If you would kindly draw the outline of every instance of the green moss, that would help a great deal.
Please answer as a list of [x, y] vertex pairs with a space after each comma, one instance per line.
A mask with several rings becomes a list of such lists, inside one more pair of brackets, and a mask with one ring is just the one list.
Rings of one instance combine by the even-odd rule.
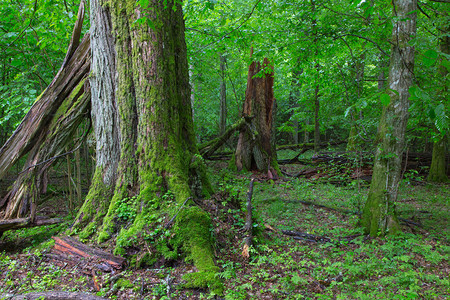
[[182, 211], [178, 217], [174, 228], [176, 235], [173, 244], [175, 248], [181, 247], [187, 255], [186, 258], [187, 261], [192, 261], [198, 270], [198, 272], [188, 274], [183, 277], [187, 282], [186, 286], [192, 288], [197, 287], [201, 288], [208, 287], [215, 293], [222, 294], [223, 290], [223, 286], [220, 280], [216, 275], [219, 269], [214, 262], [214, 256], [212, 248], [211, 230], [211, 220], [209, 215], [198, 207], [191, 207]]
[[103, 172], [102, 168], [96, 167], [89, 192], [83, 205], [79, 211], [74, 225], [72, 229], [72, 233], [77, 233], [82, 230], [80, 234], [84, 239], [95, 233], [96, 229], [103, 221], [103, 217], [106, 213], [112, 194], [111, 187], [106, 186], [103, 182], [102, 176]]
[[73, 101], [76, 99], [81, 99], [83, 95], [79, 95], [80, 91], [83, 87], [86, 79], [82, 79], [78, 84], [71, 92], [69, 96], [63, 101], [55, 114], [52, 120], [56, 120], [67, 113], [72, 107], [76, 107], [76, 102]]
[[236, 159], [235, 153], [233, 151], [233, 154], [232, 154], [230, 159], [228, 163], [228, 169], [234, 172], [237, 172]]
[[444, 183], [449, 181], [449, 180], [446, 174], [446, 158], [445, 143], [446, 139], [444, 135], [444, 137], [439, 137], [438, 141], [435, 141], [433, 145], [432, 160], [427, 181], [431, 182]]
[[[98, 235], [97, 242], [100, 243], [104, 242], [111, 238], [111, 237], [117, 230], [117, 224], [118, 226], [117, 217], [118, 207], [120, 200], [124, 198], [126, 194], [125, 189], [118, 187], [115, 192], [112, 198], [106, 215], [103, 220], [102, 227]], [[135, 203], [126, 203], [132, 207], [135, 207]]]
[[85, 240], [89, 238], [94, 232], [95, 234], [96, 229], [98, 225], [94, 221], [89, 223], [88, 224], [79, 234], [80, 241], [81, 240]]
[[400, 229], [397, 218], [394, 203], [390, 200], [386, 190], [387, 172], [386, 173], [387, 167], [386, 162], [382, 159], [376, 159], [370, 188], [368, 196], [361, 218], [360, 223], [364, 229], [365, 233], [375, 237], [379, 235], [383, 236], [387, 234], [394, 235], [400, 232]]
[[123, 288], [133, 288], [134, 286], [131, 282], [130, 280], [122, 278], [118, 279], [116, 283], [115, 284], [115, 285], [118, 289]]
[[214, 271], [208, 271], [204, 272], [189, 273], [184, 275], [182, 278], [188, 282], [183, 287], [190, 288], [209, 288], [212, 293], [216, 295], [223, 295], [224, 289], [223, 283], [217, 278], [217, 273]]

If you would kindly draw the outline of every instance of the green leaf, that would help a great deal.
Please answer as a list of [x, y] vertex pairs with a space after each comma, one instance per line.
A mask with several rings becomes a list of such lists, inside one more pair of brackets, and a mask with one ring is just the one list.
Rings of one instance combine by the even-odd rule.
[[446, 68], [449, 73], [450, 71], [450, 61], [443, 59], [441, 65], [442, 63], [442, 66]]
[[14, 59], [16, 60], [12, 60], [11, 63], [11, 65], [15, 67], [20, 66], [22, 63], [22, 61], [18, 60]]
[[382, 93], [384, 94], [381, 94], [380, 99], [381, 103], [385, 106], [388, 106], [390, 104], [391, 100], [390, 95], [386, 93]]
[[435, 120], [436, 116], [435, 109], [434, 110], [432, 106], [429, 106], [427, 110], [427, 114], [428, 116], [431, 120]]
[[151, 29], [156, 30], [154, 22], [148, 18], [146, 20], [147, 24]]
[[149, 0], [139, 0], [139, 2], [138, 2], [141, 7], [145, 9], [146, 8], [148, 8], [149, 4]]
[[346, 109], [344, 116], [347, 117], [353, 107], [353, 106], [354, 105], [350, 106]]
[[436, 61], [438, 57], [438, 53], [434, 50], [430, 50], [432, 49], [428, 50], [424, 53], [423, 62], [425, 66], [429, 67], [435, 64]]
[[445, 107], [444, 104], [440, 103], [434, 110], [436, 118], [435, 119], [435, 125], [438, 130], [442, 133], [443, 132], [445, 132], [448, 127], [447, 118], [445, 111]]

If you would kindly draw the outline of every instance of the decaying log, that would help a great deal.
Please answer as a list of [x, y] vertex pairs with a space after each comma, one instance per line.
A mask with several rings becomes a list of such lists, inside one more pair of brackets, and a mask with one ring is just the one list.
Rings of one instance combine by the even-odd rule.
[[248, 121], [244, 118], [241, 118], [241, 119], [231, 126], [220, 136], [200, 146], [199, 149], [200, 154], [205, 158], [209, 157], [213, 154], [229, 139], [234, 132], [241, 130], [243, 126], [245, 126]]
[[34, 292], [20, 295], [6, 294], [0, 294], [0, 299], [11, 300], [36, 300], [40, 299], [53, 300], [105, 300], [108, 298], [105, 298], [85, 293], [77, 292], [52, 291], [51, 291], [46, 292]]
[[331, 242], [331, 239], [327, 237], [310, 234], [306, 233], [288, 230], [282, 230], [282, 233], [286, 235], [292, 236], [295, 239], [299, 239], [312, 242], [322, 243]]
[[49, 259], [73, 265], [78, 265], [80, 268], [92, 271], [93, 268], [98, 269], [104, 272], [111, 272], [115, 270], [121, 270], [124, 266], [125, 259], [121, 257], [113, 255], [107, 252], [90, 247], [70, 237], [51, 237], [55, 240], [55, 244], [51, 251], [47, 256]]
[[252, 243], [252, 231], [253, 227], [252, 216], [252, 207], [251, 202], [253, 191], [254, 179], [252, 178], [250, 182], [250, 185], [249, 190], [247, 194], [247, 212], [246, 221], [244, 229], [246, 233], [246, 236], [244, 240], [244, 245], [243, 249], [242, 254], [244, 257], [249, 258], [250, 254], [249, 253], [249, 249]]
[[43, 188], [45, 181], [41, 180], [47, 169], [64, 150], [67, 144], [72, 140], [77, 128], [85, 119], [89, 119], [90, 89], [86, 81], [90, 68], [90, 43], [89, 34], [86, 34], [80, 43], [79, 39], [84, 13], [84, 1], [82, 1], [80, 7], [77, 21], [67, 55], [61, 68], [52, 82], [33, 105], [13, 134], [0, 150], [0, 177], [6, 173], [11, 166], [28, 153], [27, 159], [20, 174], [10, 190], [4, 198], [0, 200], [0, 209], [6, 205], [5, 211], [0, 212], [0, 219], [8, 219], [23, 218], [29, 215], [33, 221], [35, 215], [37, 199]]
[[39, 226], [43, 226], [57, 224], [61, 223], [64, 221], [62, 219], [56, 218], [50, 219], [42, 217], [36, 217], [36, 218], [33, 223], [31, 216], [26, 218], [11, 219], [5, 220], [0, 220], [0, 233], [1, 233], [8, 230], [14, 230], [23, 228], [27, 228]]
[[350, 242], [354, 239], [360, 236], [361, 236], [361, 234], [357, 234], [343, 237], [340, 237], [334, 240], [328, 237], [311, 234], [296, 231], [288, 230], [282, 230], [282, 233], [286, 235], [291, 236], [295, 239], [298, 240], [302, 240], [310, 242], [320, 243], [343, 242], [343, 241]]

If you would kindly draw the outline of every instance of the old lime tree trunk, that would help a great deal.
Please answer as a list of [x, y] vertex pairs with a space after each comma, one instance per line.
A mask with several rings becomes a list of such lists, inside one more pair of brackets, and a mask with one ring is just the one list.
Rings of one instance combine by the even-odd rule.
[[[158, 260], [178, 258], [182, 253], [197, 266], [198, 272], [186, 275], [187, 285], [194, 287], [209, 287], [217, 293], [221, 293], [221, 284], [215, 277], [217, 268], [214, 264], [210, 236], [211, 217], [188, 199], [206, 196], [211, 190], [194, 138], [183, 14], [179, 2], [151, 0], [147, 7], [141, 7], [134, 1], [113, 1], [91, 0], [91, 43], [93, 59], [91, 69], [92, 116], [97, 144], [96, 152], [97, 158], [95, 174], [88, 196], [79, 212], [72, 230], [83, 239], [94, 238], [100, 243], [110, 240], [116, 240], [116, 254], [131, 255], [139, 250], [132, 260], [137, 265], [150, 265]], [[178, 210], [187, 201], [176, 218], [174, 226], [168, 227], [169, 220]]]
[[395, 204], [398, 194], [398, 190], [401, 173], [401, 162], [404, 149], [405, 134], [408, 117], [409, 99], [409, 89], [413, 82], [414, 48], [408, 42], [414, 37], [416, 30], [416, 18], [417, 0], [397, 0], [393, 2], [394, 21], [391, 41], [392, 45], [389, 72], [389, 87], [388, 94], [383, 96], [384, 106], [378, 129], [377, 140], [377, 146], [372, 180], [367, 201], [363, 210], [361, 221], [364, 230], [372, 236], [394, 233], [400, 230], [395, 210]]

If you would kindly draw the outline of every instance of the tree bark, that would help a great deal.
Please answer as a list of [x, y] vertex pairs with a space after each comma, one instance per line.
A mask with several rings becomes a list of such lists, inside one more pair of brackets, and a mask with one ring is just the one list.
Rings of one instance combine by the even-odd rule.
[[275, 101], [273, 93], [273, 68], [266, 57], [262, 65], [258, 62], [252, 62], [249, 67], [246, 93], [243, 110], [243, 116], [249, 120], [249, 124], [241, 130], [235, 154], [235, 164], [238, 170], [255, 170], [267, 173], [271, 176], [276, 177], [279, 175], [274, 138], [272, 128], [274, 115]]
[[438, 140], [433, 143], [432, 158], [430, 169], [427, 177], [427, 181], [432, 182], [447, 182], [448, 180], [446, 166], [447, 168], [446, 159], [446, 136], [438, 136]]
[[413, 81], [414, 53], [414, 47], [410, 46], [409, 42], [416, 33], [416, 18], [417, 0], [395, 0], [393, 4], [394, 16], [396, 20], [393, 27], [390, 65], [389, 70], [389, 89], [390, 103], [384, 107], [379, 126], [377, 138], [378, 144], [375, 157], [373, 175], [368, 197], [363, 212], [361, 221], [365, 231], [372, 236], [380, 234], [395, 233], [400, 230], [395, 210], [395, 201], [397, 200], [401, 169], [402, 154], [404, 149], [405, 134], [408, 117], [409, 99], [409, 94], [408, 90]]

